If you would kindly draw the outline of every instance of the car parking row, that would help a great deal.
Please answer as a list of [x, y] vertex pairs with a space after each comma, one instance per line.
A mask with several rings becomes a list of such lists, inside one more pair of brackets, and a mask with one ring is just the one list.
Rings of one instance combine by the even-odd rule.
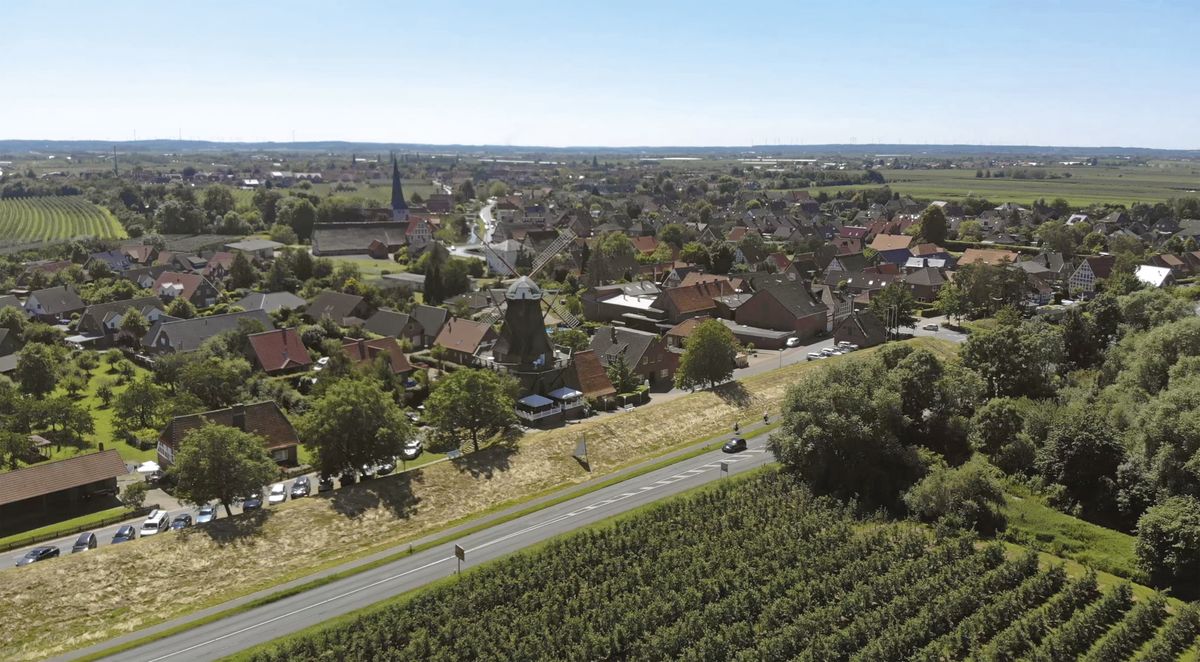
[[834, 356], [846, 354], [859, 349], [858, 345], [844, 341], [839, 341], [834, 345], [812, 352], [808, 353], [806, 359], [810, 361], [824, 359]]

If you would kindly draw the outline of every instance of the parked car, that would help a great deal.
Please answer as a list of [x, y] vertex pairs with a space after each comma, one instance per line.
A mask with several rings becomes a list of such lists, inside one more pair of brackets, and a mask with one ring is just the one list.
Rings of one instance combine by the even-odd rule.
[[831, 347], [825, 347], [820, 350], [820, 353], [826, 357], [836, 355], [836, 350]]
[[422, 451], [422, 441], [419, 439], [412, 439], [406, 442], [402, 450], [402, 457], [406, 460], [412, 461], [421, 455]]
[[120, 527], [114, 535], [111, 541], [111, 544], [117, 544], [127, 542], [136, 539], [137, 535], [137, 529], [131, 525], [125, 525]]
[[377, 469], [377, 476], [385, 476], [391, 474], [395, 469], [395, 465], [394, 460], [389, 460], [379, 465]]
[[215, 520], [218, 515], [217, 507], [213, 505], [205, 505], [200, 507], [195, 521], [197, 524], [206, 523]]
[[741, 437], [734, 437], [725, 443], [722, 448], [722, 451], [726, 453], [734, 453], [746, 450], [747, 446], [747, 443], [745, 439]]
[[256, 492], [251, 494], [243, 501], [242, 508], [243, 512], [249, 512], [259, 510], [262, 508], [263, 504], [261, 493]]
[[308, 476], [301, 476], [293, 482], [290, 492], [293, 499], [310, 495], [311, 485], [310, 480]]
[[142, 537], [154, 535], [167, 530], [170, 525], [169, 514], [165, 511], [156, 509], [151, 511], [147, 518], [143, 523], [140, 530]]
[[346, 470], [340, 475], [339, 479], [342, 486], [352, 485], [356, 483], [358, 479], [357, 471], [352, 470]]
[[60, 553], [59, 547], [47, 546], [42, 546], [30, 550], [16, 562], [16, 566], [19, 567], [48, 559], [58, 557]]
[[939, 328], [936, 323], [927, 324], [923, 325], [922, 329], [929, 331], [937, 331]]
[[794, 336], [786, 338], [785, 346], [791, 348], [800, 346], [801, 342], [799, 338]]
[[318, 492], [323, 492], [332, 491], [334, 488], [334, 481], [333, 477], [326, 475], [320, 475], [318, 482]]
[[85, 532], [80, 534], [72, 547], [71, 553], [84, 552], [96, 548], [98, 544], [97, 538], [93, 532]]
[[810, 361], [825, 358], [825, 356], [818, 352], [809, 352], [806, 356], [806, 360]]
[[193, 520], [190, 514], [183, 513], [174, 517], [170, 524], [170, 528], [177, 531], [192, 526]]
[[375, 477], [376, 471], [375, 467], [369, 465], [363, 464], [360, 470], [362, 479], [365, 480], [373, 479]]
[[275, 504], [284, 502], [287, 498], [287, 487], [282, 483], [276, 483], [270, 488], [267, 500], [269, 504]]

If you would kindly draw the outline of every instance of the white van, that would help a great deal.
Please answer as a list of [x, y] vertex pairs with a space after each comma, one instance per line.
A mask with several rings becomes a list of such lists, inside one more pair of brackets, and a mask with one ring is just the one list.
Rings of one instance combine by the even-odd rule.
[[143, 537], [153, 535], [167, 530], [170, 524], [168, 512], [156, 509], [151, 511], [147, 518], [143, 523], [140, 530], [140, 535]]

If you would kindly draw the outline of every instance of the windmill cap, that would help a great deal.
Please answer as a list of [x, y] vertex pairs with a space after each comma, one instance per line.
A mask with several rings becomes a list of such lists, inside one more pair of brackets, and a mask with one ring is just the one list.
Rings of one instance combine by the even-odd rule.
[[527, 276], [522, 276], [509, 286], [506, 292], [506, 298], [510, 300], [521, 299], [537, 300], [542, 298], [542, 292], [535, 282]]

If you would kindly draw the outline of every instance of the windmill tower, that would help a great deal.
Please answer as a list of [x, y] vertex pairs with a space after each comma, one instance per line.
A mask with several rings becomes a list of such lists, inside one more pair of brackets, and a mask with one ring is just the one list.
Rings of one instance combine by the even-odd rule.
[[[567, 326], [574, 329], [581, 321], [558, 301], [558, 291], [545, 291], [536, 284], [533, 277], [574, 240], [576, 235], [569, 230], [565, 230], [534, 259], [533, 267], [529, 275], [519, 277], [505, 290], [503, 311], [495, 301], [495, 308], [480, 320], [486, 324], [492, 324], [504, 317], [498, 338], [492, 349], [492, 361], [518, 378], [527, 391], [547, 390], [561, 380], [561, 373], [569, 361], [569, 354], [557, 353], [546, 331], [546, 313], [552, 311]], [[501, 256], [492, 252], [512, 273], [517, 273]]]

